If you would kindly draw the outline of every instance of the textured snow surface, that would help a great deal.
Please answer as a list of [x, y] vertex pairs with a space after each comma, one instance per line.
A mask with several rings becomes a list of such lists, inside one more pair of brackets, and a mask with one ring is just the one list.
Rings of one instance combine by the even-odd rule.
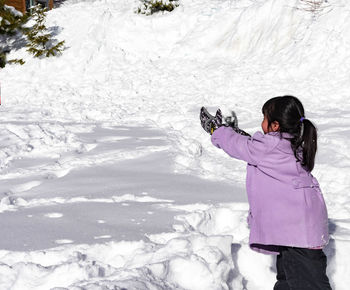
[[33, 59], [23, 50], [13, 51], [9, 58], [25, 58], [25, 66], [10, 65], [0, 71], [1, 96], [0, 123], [0, 289], [243, 289], [256, 290], [273, 288], [276, 273], [274, 257], [255, 253], [249, 249], [246, 221], [248, 206], [245, 194], [245, 164], [230, 158], [212, 146], [198, 121], [199, 108], [204, 105], [213, 112], [219, 106], [226, 115], [232, 109], [236, 111], [242, 128], [251, 133], [260, 129], [262, 104], [269, 98], [284, 94], [293, 94], [300, 98], [306, 108], [306, 116], [317, 125], [319, 132], [319, 149], [313, 174], [319, 179], [328, 208], [331, 239], [325, 251], [328, 257], [328, 274], [334, 289], [347, 290], [350, 282], [350, 270], [348, 259], [350, 252], [350, 129], [349, 73], [350, 67], [350, 3], [344, 0], [329, 0], [312, 5], [309, 1], [251, 0], [182, 0], [174, 12], [147, 16], [134, 14], [138, 3], [131, 0], [76, 1], [68, 0], [59, 8], [48, 12], [48, 24], [58, 40], [65, 40], [66, 48], [62, 56], [48, 59]]

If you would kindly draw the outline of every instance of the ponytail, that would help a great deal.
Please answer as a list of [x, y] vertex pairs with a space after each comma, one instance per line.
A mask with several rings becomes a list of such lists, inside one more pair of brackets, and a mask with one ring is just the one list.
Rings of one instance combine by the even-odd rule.
[[307, 119], [302, 120], [303, 133], [301, 137], [302, 141], [301, 145], [303, 153], [302, 164], [307, 170], [311, 172], [313, 170], [315, 161], [315, 157], [317, 149], [317, 131], [315, 127], [311, 121]]
[[281, 133], [287, 133], [291, 135], [287, 140], [290, 140], [292, 149], [296, 158], [307, 171], [311, 172], [314, 167], [316, 151], [317, 151], [317, 131], [312, 122], [304, 117], [304, 109], [300, 100], [293, 96], [279, 96], [281, 97], [276, 97], [269, 100], [265, 103], [262, 109], [263, 114], [267, 117], [269, 126], [275, 121], [278, 121]]

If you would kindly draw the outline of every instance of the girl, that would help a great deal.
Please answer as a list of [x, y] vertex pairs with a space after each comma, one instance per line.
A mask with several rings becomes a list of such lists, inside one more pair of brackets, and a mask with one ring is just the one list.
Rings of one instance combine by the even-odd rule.
[[202, 109], [200, 118], [203, 126], [212, 136], [212, 143], [217, 147], [223, 149], [229, 156], [248, 162], [246, 182], [248, 199], [250, 207], [248, 218], [250, 233], [249, 244], [252, 249], [262, 253], [273, 254], [277, 255], [277, 281], [273, 290], [331, 289], [326, 272], [327, 259], [322, 250], [328, 242], [328, 220], [326, 206], [318, 182], [311, 172], [314, 167], [315, 156], [317, 148], [317, 132], [312, 122], [305, 118], [304, 109], [301, 103], [295, 96], [283, 96], [270, 99], [263, 106], [262, 111], [264, 118], [261, 125], [264, 134], [257, 132], [251, 137], [240, 133], [238, 129], [222, 125], [221, 114], [219, 109], [215, 117], [206, 114]]

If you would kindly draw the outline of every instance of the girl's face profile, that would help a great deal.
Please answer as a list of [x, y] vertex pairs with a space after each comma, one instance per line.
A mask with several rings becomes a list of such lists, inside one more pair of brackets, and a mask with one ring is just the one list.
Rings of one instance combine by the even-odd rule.
[[264, 118], [261, 124], [262, 129], [264, 133], [265, 134], [269, 132], [268, 120], [265, 115]]
[[270, 132], [274, 132], [279, 131], [280, 127], [279, 129], [279, 123], [276, 121], [272, 122], [270, 126], [269, 126], [267, 117], [265, 115], [264, 118], [261, 124], [262, 129], [264, 133], [265, 134]]

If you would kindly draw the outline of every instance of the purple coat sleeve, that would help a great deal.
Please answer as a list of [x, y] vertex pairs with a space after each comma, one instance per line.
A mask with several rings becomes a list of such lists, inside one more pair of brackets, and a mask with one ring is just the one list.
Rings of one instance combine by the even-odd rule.
[[222, 149], [229, 155], [234, 158], [246, 161], [247, 162], [252, 165], [258, 165], [259, 161], [264, 157], [268, 150], [272, 146], [268, 146], [268, 141], [264, 134], [257, 132], [251, 137], [241, 135], [237, 133], [231, 128], [223, 126], [214, 131], [211, 139], [212, 143], [217, 147]]

